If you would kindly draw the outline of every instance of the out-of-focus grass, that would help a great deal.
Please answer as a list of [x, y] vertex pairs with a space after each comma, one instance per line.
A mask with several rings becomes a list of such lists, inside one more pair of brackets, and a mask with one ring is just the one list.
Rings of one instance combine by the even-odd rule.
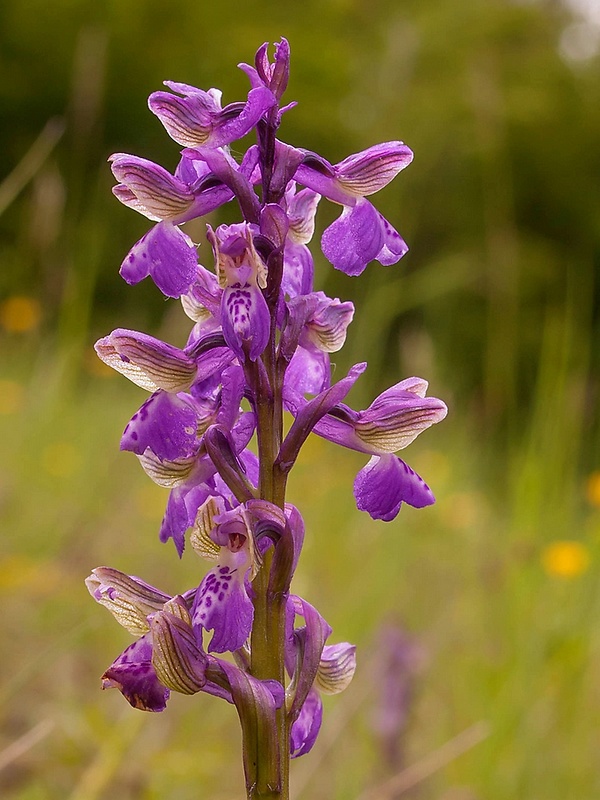
[[[514, 478], [501, 493], [487, 482], [482, 443], [470, 435], [467, 424], [451, 414], [444, 425], [423, 435], [406, 453], [407, 461], [429, 481], [439, 498], [435, 507], [418, 511], [406, 507], [392, 524], [374, 523], [354, 508], [351, 483], [364, 458], [316, 438], [309, 441], [290, 485], [290, 500], [300, 505], [307, 524], [306, 543], [295, 586], [334, 626], [334, 638], [358, 643], [359, 667], [354, 684], [341, 696], [327, 699], [322, 742], [293, 768], [303, 798], [352, 798], [389, 776], [373, 727], [373, 708], [378, 704], [377, 633], [383, 623], [395, 622], [411, 635], [423, 654], [405, 737], [405, 766], [434, 753], [456, 735], [483, 720], [490, 730], [486, 739], [420, 781], [420, 798], [505, 800], [510, 797], [592, 798], [600, 788], [596, 766], [599, 652], [597, 579], [600, 532], [599, 476], [573, 484], [582, 502], [565, 502], [569, 514], [539, 517], [540, 491], [549, 469], [544, 452], [522, 446], [504, 465]], [[0, 595], [2, 604], [1, 717], [0, 752], [41, 722], [52, 723], [52, 732], [17, 756], [0, 771], [1, 795], [9, 800], [123, 798], [190, 800], [199, 795], [221, 800], [242, 796], [237, 723], [233, 709], [209, 696], [173, 697], [164, 715], [145, 715], [130, 709], [117, 692], [100, 692], [98, 675], [131, 639], [88, 595], [82, 581], [93, 567], [106, 562], [174, 593], [196, 584], [207, 567], [190, 551], [180, 560], [156, 539], [166, 492], [150, 483], [132, 456], [117, 451], [120, 431], [145, 394], [120, 378], [83, 368], [70, 395], [60, 389], [61, 362], [38, 357], [39, 344], [34, 333], [3, 335], [1, 440], [4, 454], [0, 468], [2, 528]]]

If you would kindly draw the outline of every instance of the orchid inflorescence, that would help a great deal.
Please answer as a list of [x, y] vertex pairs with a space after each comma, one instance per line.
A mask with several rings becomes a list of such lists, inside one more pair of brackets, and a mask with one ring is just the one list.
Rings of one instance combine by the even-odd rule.
[[[149, 276], [165, 296], [179, 299], [193, 325], [186, 346], [181, 349], [139, 332], [118, 328], [95, 344], [100, 359], [151, 394], [125, 427], [120, 448], [135, 453], [149, 478], [170, 490], [160, 532], [162, 542], [172, 539], [180, 556], [187, 538], [194, 551], [214, 564], [197, 586], [173, 597], [137, 578], [108, 567], [95, 568], [86, 582], [90, 592], [137, 639], [105, 670], [103, 687], [117, 687], [134, 708], [162, 712], [172, 691], [188, 694], [207, 692], [235, 704], [241, 721], [248, 797], [287, 797], [287, 758], [307, 754], [316, 740], [322, 717], [321, 694], [343, 691], [355, 673], [355, 648], [350, 643], [325, 644], [332, 630], [315, 608], [289, 590], [305, 536], [299, 509], [286, 501], [286, 481], [310, 432], [371, 457], [354, 479], [356, 505], [375, 519], [393, 520], [404, 502], [419, 508], [435, 502], [426, 483], [395, 453], [447, 414], [443, 401], [426, 396], [427, 382], [417, 377], [403, 380], [379, 395], [367, 409], [357, 412], [343, 402], [367, 364], [355, 364], [341, 380], [331, 384], [330, 354], [342, 348], [355, 307], [313, 289], [313, 260], [309, 247], [321, 196], [342, 206], [342, 213], [322, 234], [321, 249], [334, 268], [358, 276], [372, 259], [391, 266], [408, 251], [403, 239], [366, 198], [389, 183], [412, 159], [412, 151], [399, 140], [376, 145], [333, 165], [315, 153], [286, 144], [275, 136], [284, 113], [296, 104], [280, 105], [289, 78], [289, 44], [282, 38], [270, 62], [266, 43], [257, 51], [254, 66], [240, 65], [252, 85], [246, 100], [221, 107], [221, 93], [172, 82], [150, 96], [149, 105], [173, 140], [184, 147], [175, 174], [146, 159], [120, 153], [111, 157], [111, 168], [118, 181], [113, 193], [124, 204], [157, 222], [127, 254], [119, 274], [132, 285]], [[196, 246], [179, 226], [236, 199], [244, 221], [206, 230], [214, 259], [213, 272], [198, 263]], [[229, 146], [254, 130], [257, 140], [237, 162]], [[284, 411], [294, 419], [284, 428]]]

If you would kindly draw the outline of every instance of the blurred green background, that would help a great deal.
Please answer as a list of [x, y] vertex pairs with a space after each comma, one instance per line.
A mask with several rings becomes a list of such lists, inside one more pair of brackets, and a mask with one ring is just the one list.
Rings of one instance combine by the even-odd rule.
[[[175, 593], [197, 584], [205, 567], [188, 551], [181, 561], [156, 538], [167, 492], [150, 483], [132, 456], [118, 452], [119, 434], [145, 394], [96, 362], [91, 344], [114, 327], [137, 328], [182, 345], [187, 325], [178, 303], [164, 300], [149, 282], [128, 288], [117, 275], [121, 260], [149, 223], [114, 200], [106, 158], [114, 151], [132, 152], [174, 169], [179, 153], [145, 103], [165, 78], [223, 90], [225, 103], [243, 98], [248, 80], [234, 65], [251, 58], [261, 42], [287, 36], [293, 51], [288, 97], [300, 105], [284, 117], [281, 138], [337, 161], [376, 142], [400, 138], [415, 150], [414, 164], [374, 200], [412, 247], [394, 268], [372, 264], [359, 280], [334, 273], [314, 246], [318, 288], [357, 304], [357, 314], [336, 369], [366, 358], [371, 366], [351, 402], [363, 408], [387, 385], [414, 373], [429, 379], [431, 393], [448, 401], [450, 417], [411, 446], [405, 457], [435, 489], [438, 505], [418, 512], [406, 507], [392, 524], [374, 523], [355, 509], [350, 484], [365, 459], [319, 440], [309, 443], [292, 483], [289, 498], [301, 505], [309, 535], [295, 586], [334, 625], [334, 638], [359, 644], [359, 669], [352, 687], [327, 703], [323, 731], [314, 751], [294, 765], [292, 779], [298, 799], [592, 800], [600, 795], [600, 643], [598, 581], [600, 550], [599, 332], [600, 12], [599, 0], [461, 0], [315, 0], [247, 3], [140, 0], [6, 0], [0, 7], [0, 353], [0, 584], [2, 657], [0, 661], [0, 795], [8, 800], [192, 800], [235, 800], [243, 795], [236, 713], [211, 697], [173, 698], [164, 715], [135, 713], [116, 692], [99, 692], [99, 675], [130, 639], [88, 595], [82, 581], [94, 566], [107, 563]], [[324, 202], [318, 219], [321, 231], [337, 212]], [[403, 714], [383, 720], [396, 691]]]

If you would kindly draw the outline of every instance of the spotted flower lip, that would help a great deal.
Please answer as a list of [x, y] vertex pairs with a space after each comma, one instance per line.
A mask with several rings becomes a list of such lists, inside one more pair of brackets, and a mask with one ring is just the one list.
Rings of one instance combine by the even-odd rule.
[[435, 497], [427, 484], [411, 467], [398, 457], [392, 454], [385, 454], [380, 456], [373, 456], [365, 467], [357, 474], [353, 488], [358, 509], [366, 512], [374, 519], [389, 522], [397, 516], [404, 502], [416, 508], [422, 508], [435, 503]]
[[132, 248], [121, 265], [120, 274], [127, 283], [136, 284], [150, 275], [154, 282], [165, 296], [176, 298], [189, 291], [196, 275], [198, 259], [195, 247], [191, 239], [175, 225], [163, 220], [147, 232]]
[[353, 206], [345, 206], [340, 217], [331, 224], [324, 232], [321, 239], [322, 252], [335, 268], [351, 276], [360, 275], [370, 261], [376, 260], [386, 267], [394, 264], [408, 252], [408, 246], [397, 231], [369, 201], [364, 198], [358, 198]]
[[192, 546], [202, 555], [218, 562], [204, 578], [198, 588], [192, 612], [192, 623], [198, 628], [215, 631], [207, 651], [214, 652], [234, 651], [242, 647], [250, 635], [254, 613], [253, 607], [246, 584], [246, 576], [249, 571], [256, 573], [258, 565], [253, 535], [245, 508], [241, 505], [227, 511], [223, 499], [218, 500], [213, 497], [208, 499], [199, 510], [191, 537]]
[[266, 266], [258, 254], [254, 245], [252, 225], [221, 226], [214, 232], [209, 226], [208, 237], [214, 252], [217, 274], [223, 289], [220, 311], [223, 334], [227, 343], [243, 364], [248, 359], [253, 362], [260, 356], [268, 343], [270, 327], [270, 313], [261, 289], [266, 286]]

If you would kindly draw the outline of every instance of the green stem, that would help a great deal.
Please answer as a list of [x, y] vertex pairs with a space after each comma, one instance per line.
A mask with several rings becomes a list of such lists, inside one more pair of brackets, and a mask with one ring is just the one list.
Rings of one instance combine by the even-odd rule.
[[[251, 674], [261, 680], [275, 680], [285, 687], [285, 595], [270, 591], [269, 587], [274, 551], [272, 546], [265, 554], [263, 565], [253, 582], [254, 598], [254, 619], [251, 637]], [[256, 392], [257, 435], [260, 471], [259, 496], [283, 509], [285, 502], [285, 478], [275, 466], [275, 460], [279, 452], [283, 434], [283, 418], [281, 394], [278, 386], [275, 364], [275, 327], [273, 318], [271, 341], [264, 355], [264, 367], [270, 383], [269, 392], [259, 388], [260, 379], [257, 369], [253, 375]], [[284, 703], [276, 715], [279, 758], [270, 753], [260, 753], [256, 772], [263, 777], [260, 783], [250, 788], [248, 794], [249, 800], [289, 800], [289, 727]]]
[[[259, 497], [284, 509], [287, 476], [275, 464], [283, 438], [283, 411], [282, 392], [283, 374], [279, 374], [277, 355], [277, 306], [283, 266], [283, 253], [278, 262], [272, 261], [266, 298], [271, 310], [270, 340], [261, 358], [261, 364], [246, 365], [250, 385], [254, 387], [259, 463]], [[254, 618], [251, 639], [250, 672], [258, 680], [276, 680], [285, 688], [285, 640], [286, 594], [270, 588], [274, 557], [274, 546], [265, 553], [263, 565], [253, 582], [254, 598]], [[289, 724], [284, 702], [276, 714], [278, 753], [259, 752], [256, 774], [261, 776], [261, 781], [247, 791], [249, 800], [289, 800]], [[274, 107], [267, 115], [265, 128], [259, 142], [263, 184], [263, 205], [280, 201], [282, 197], [271, 189], [271, 182], [275, 159], [275, 136], [278, 123], [278, 109]]]

